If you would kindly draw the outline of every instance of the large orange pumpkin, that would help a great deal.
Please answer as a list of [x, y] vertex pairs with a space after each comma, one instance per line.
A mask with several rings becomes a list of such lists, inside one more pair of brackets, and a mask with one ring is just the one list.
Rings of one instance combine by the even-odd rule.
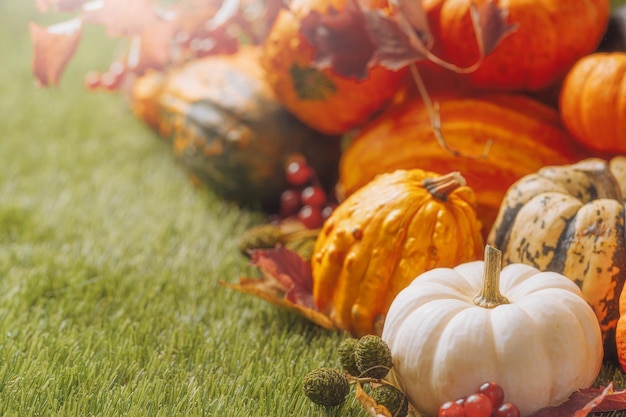
[[313, 296], [318, 309], [330, 318], [337, 327], [349, 331], [356, 336], [374, 333], [380, 334], [386, 313], [394, 297], [421, 273], [436, 267], [449, 267], [481, 257], [484, 249], [480, 223], [475, 212], [475, 195], [458, 171], [442, 175], [418, 169], [396, 171], [378, 176], [339, 205], [325, 223], [317, 239], [312, 260]]
[[[422, 100], [417, 97], [385, 112], [355, 136], [344, 151], [340, 162], [339, 195], [348, 196], [374, 178], [377, 174], [394, 170], [416, 168], [441, 173], [459, 170], [476, 193], [479, 217], [488, 231], [496, 217], [501, 201], [508, 187], [518, 179], [547, 165], [571, 163], [583, 158], [583, 153], [572, 138], [563, 130], [557, 111], [525, 96], [507, 93], [468, 97], [459, 97], [448, 95], [433, 95], [433, 99], [439, 103], [443, 137], [450, 147], [466, 155], [457, 156], [443, 148], [434, 135], [431, 123]], [[490, 139], [493, 143], [485, 158], [480, 157]]]
[[614, 52], [612, 53], [597, 53], [589, 55], [579, 60], [567, 74], [562, 85], [559, 103], [559, 108], [563, 123], [573, 137], [585, 147], [594, 151], [616, 153], [626, 153], [626, 52]]
[[[281, 102], [298, 118], [318, 131], [331, 134], [343, 133], [363, 123], [393, 97], [405, 78], [406, 70], [393, 71], [377, 65], [370, 69], [365, 79], [346, 78], [329, 69], [319, 70], [312, 65], [315, 51], [300, 32], [300, 22], [309, 12], [330, 13], [331, 8], [336, 11], [343, 10], [346, 0], [295, 0], [290, 6], [290, 10], [283, 10], [278, 16], [265, 43], [261, 60], [267, 79]], [[373, 0], [370, 7], [383, 9], [387, 7], [387, 0]]]
[[[567, 70], [577, 59], [595, 50], [606, 30], [610, 9], [610, 0], [498, 0], [497, 4], [508, 11], [510, 23], [517, 25], [516, 31], [503, 39], [493, 52], [487, 56], [479, 69], [468, 75], [472, 82], [483, 87], [511, 90], [527, 89], [536, 90], [548, 86]], [[432, 31], [436, 42], [434, 51], [444, 59], [461, 66], [470, 66], [480, 58], [470, 17], [470, 4], [474, 3], [479, 7], [491, 0], [424, 0], [423, 4], [428, 13]]]

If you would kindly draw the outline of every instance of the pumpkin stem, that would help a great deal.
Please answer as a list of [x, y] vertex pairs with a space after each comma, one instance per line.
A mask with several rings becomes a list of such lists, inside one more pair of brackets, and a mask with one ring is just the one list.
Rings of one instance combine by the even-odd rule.
[[480, 307], [491, 309], [503, 304], [508, 304], [511, 302], [500, 293], [500, 282], [501, 262], [502, 252], [494, 247], [486, 244], [484, 259], [483, 286], [482, 290], [474, 299], [475, 304]]
[[469, 155], [451, 147], [445, 139], [441, 130], [441, 120], [438, 103], [431, 100], [424, 83], [415, 64], [411, 64], [410, 67], [413, 79], [418, 89], [420, 96], [424, 103], [431, 125], [434, 136], [440, 146], [447, 152], [456, 157], [462, 157], [472, 159], [486, 159], [493, 143], [493, 139], [488, 139], [486, 142], [482, 153], [478, 155]]
[[466, 185], [466, 179], [457, 171], [436, 177], [430, 177], [423, 180], [423, 185], [432, 196], [442, 201], [447, 201], [448, 196], [455, 190], [460, 187]]

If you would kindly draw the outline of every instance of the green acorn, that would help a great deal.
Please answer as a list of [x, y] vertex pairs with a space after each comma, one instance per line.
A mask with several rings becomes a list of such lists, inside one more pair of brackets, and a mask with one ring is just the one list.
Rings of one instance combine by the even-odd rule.
[[408, 401], [403, 392], [392, 386], [388, 385], [380, 385], [372, 390], [371, 396], [376, 402], [378, 404], [385, 406], [392, 416], [397, 417], [406, 417], [408, 413]]
[[352, 338], [347, 338], [342, 341], [339, 346], [338, 351], [340, 363], [343, 369], [351, 375], [355, 377], [358, 377], [360, 373], [359, 369], [356, 363], [356, 347], [358, 343], [358, 339]]
[[303, 378], [303, 391], [308, 398], [315, 403], [320, 405], [334, 407], [343, 403], [350, 390], [350, 384], [346, 375], [340, 370], [332, 368], [320, 368], [311, 371]]
[[356, 364], [359, 370], [359, 377], [365, 377], [379, 379], [384, 378], [392, 367], [392, 356], [389, 347], [383, 339], [375, 335], [367, 335], [358, 340], [355, 350], [355, 354]]

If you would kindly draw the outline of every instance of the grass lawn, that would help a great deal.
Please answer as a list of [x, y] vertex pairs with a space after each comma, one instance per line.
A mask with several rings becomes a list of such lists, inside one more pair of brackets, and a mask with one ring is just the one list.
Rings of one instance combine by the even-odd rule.
[[112, 47], [96, 32], [87, 32], [95, 40], [83, 42], [60, 87], [37, 90], [30, 69], [31, 50], [27, 21], [45, 22], [35, 11], [34, 0], [0, 0], [0, 108], [2, 132], [0, 142], [0, 414], [4, 416], [292, 416], [366, 416], [354, 399], [332, 412], [313, 405], [301, 393], [301, 378], [312, 368], [337, 365], [335, 350], [343, 335], [323, 330], [300, 318], [251, 297], [219, 286], [218, 280], [234, 281], [241, 275], [256, 274], [236, 249], [241, 231], [263, 219], [259, 213], [241, 210], [194, 186], [174, 162], [164, 143], [131, 114], [122, 96], [85, 92], [81, 78], [88, 69], [102, 69], [109, 61]]

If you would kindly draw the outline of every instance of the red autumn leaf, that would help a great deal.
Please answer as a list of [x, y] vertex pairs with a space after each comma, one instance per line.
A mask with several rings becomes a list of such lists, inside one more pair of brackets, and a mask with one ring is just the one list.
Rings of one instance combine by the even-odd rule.
[[481, 7], [475, 10], [475, 20], [477, 23], [477, 41], [484, 54], [488, 54], [492, 52], [504, 37], [508, 34], [516, 30], [516, 25], [507, 23], [508, 17], [508, 10], [500, 8], [492, 1], [488, 1]]
[[299, 313], [320, 326], [330, 329], [334, 327], [333, 322], [316, 308], [312, 294], [312, 274], [310, 264], [305, 261], [296, 253], [282, 246], [270, 249], [257, 249], [250, 252], [251, 263], [259, 268], [262, 274], [262, 279], [250, 278], [240, 278], [238, 285], [222, 282], [220, 283], [225, 286], [246, 293], [254, 295], [272, 303]]
[[254, 250], [250, 253], [252, 264], [258, 266], [263, 272], [265, 276], [269, 275], [277, 280], [284, 289], [286, 299], [294, 303], [310, 308], [315, 308], [312, 293], [312, 274], [310, 265], [300, 256], [296, 253], [282, 246], [271, 249], [264, 249]]
[[368, 29], [367, 15], [372, 12], [363, 10], [356, 0], [347, 0], [343, 10], [339, 11], [331, 6], [325, 14], [314, 10], [301, 19], [301, 33], [316, 50], [313, 65], [321, 69], [331, 68], [337, 73], [349, 78], [363, 79], [367, 75], [368, 63], [372, 56], [376, 46], [370, 36]]
[[591, 388], [579, 390], [572, 394], [568, 400], [558, 406], [545, 408], [532, 415], [532, 417], [585, 417], [590, 413], [620, 411], [626, 410], [626, 390], [617, 392], [613, 391], [613, 386], [611, 382], [606, 388]]
[[38, 10], [42, 13], [52, 9], [62, 12], [71, 12], [76, 10], [80, 8], [87, 0], [37, 0], [36, 3]]
[[85, 23], [99, 24], [105, 27], [109, 37], [130, 37], [141, 34], [148, 27], [158, 23], [161, 18], [158, 14], [158, 10], [152, 0], [108, 0], [92, 3], [94, 7], [84, 7], [83, 18]]
[[38, 25], [34, 23], [30, 23], [30, 33], [34, 51], [33, 53], [32, 68], [40, 86], [57, 85], [68, 62], [74, 53], [76, 49], [82, 33], [82, 22], [78, 19], [74, 19], [69, 21], [46, 28]]
[[162, 70], [172, 62], [171, 50], [172, 39], [177, 28], [171, 22], [161, 21], [144, 28], [141, 34], [134, 37], [131, 43], [131, 48], [127, 59], [128, 63], [128, 67], [138, 74], [142, 74], [148, 69]]
[[[320, 69], [330, 68], [338, 74], [348, 78], [364, 79], [370, 67], [381, 65], [393, 71], [424, 59], [429, 59], [441, 64], [447, 64], [431, 54], [429, 49], [432, 38], [424, 11], [420, 4], [405, 0], [393, 0], [391, 13], [370, 9], [364, 0], [347, 0], [343, 10], [339, 11], [331, 7], [326, 13], [311, 11], [301, 21], [301, 33], [316, 50], [313, 65]], [[480, 50], [489, 54], [504, 37], [516, 28], [506, 22], [508, 14], [506, 10], [497, 6], [493, 1], [488, 1], [480, 8], [472, 7], [472, 15]]]

